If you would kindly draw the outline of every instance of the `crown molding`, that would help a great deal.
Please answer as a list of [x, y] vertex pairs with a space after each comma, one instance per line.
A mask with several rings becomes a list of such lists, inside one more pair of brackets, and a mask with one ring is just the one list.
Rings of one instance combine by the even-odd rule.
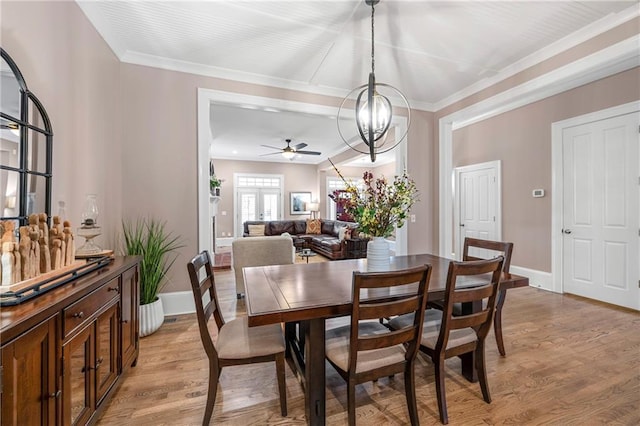
[[464, 89], [445, 98], [433, 104], [434, 111], [438, 111], [450, 105], [502, 81], [514, 75], [593, 38], [630, 20], [640, 16], [640, 9], [636, 4], [616, 14], [612, 14], [580, 29], [573, 33], [516, 62], [505, 68], [494, 76], [482, 80], [469, 86]]

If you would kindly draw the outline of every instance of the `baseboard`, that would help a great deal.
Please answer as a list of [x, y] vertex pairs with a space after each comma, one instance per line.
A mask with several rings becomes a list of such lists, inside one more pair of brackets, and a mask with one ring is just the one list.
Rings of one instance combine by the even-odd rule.
[[515, 266], [512, 265], [509, 272], [529, 278], [530, 286], [533, 287], [538, 288], [549, 291], [553, 291], [553, 278], [551, 273]]
[[195, 305], [192, 291], [179, 291], [181, 292], [162, 293], [158, 295], [162, 300], [165, 316], [188, 314], [195, 313]]

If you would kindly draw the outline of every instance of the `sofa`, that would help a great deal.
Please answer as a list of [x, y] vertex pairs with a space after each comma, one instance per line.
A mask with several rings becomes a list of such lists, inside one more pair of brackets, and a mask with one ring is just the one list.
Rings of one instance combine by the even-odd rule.
[[293, 264], [295, 261], [295, 250], [291, 238], [284, 236], [278, 236], [276, 237], [261, 237], [236, 239], [232, 243], [232, 251], [233, 267], [235, 275], [236, 287], [236, 292], [239, 299], [245, 293], [245, 289], [243, 271], [243, 267]]
[[[357, 223], [332, 220], [318, 219], [320, 226], [316, 233], [310, 233], [306, 220], [247, 221], [243, 225], [243, 236], [254, 238], [258, 236], [271, 236], [290, 235], [297, 250], [310, 249], [330, 259], [335, 260], [366, 257], [366, 251], [368, 238], [364, 238], [358, 234]], [[348, 230], [347, 235], [341, 239], [341, 231]]]

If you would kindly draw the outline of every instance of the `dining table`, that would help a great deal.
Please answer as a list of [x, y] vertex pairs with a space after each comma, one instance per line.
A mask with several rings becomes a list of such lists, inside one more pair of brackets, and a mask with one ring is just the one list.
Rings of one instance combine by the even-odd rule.
[[[272, 324], [285, 323], [285, 332], [288, 360], [300, 376], [305, 392], [305, 411], [308, 425], [325, 425], [325, 323], [327, 319], [351, 315], [352, 309], [352, 277], [354, 271], [368, 272], [366, 259], [350, 259], [328, 262], [250, 267], [243, 268], [246, 291], [245, 296], [249, 327]], [[426, 264], [431, 265], [432, 271], [428, 289], [428, 299], [435, 300], [444, 298], [448, 269], [451, 259], [429, 254], [410, 255], [390, 257], [388, 271], [405, 269]], [[500, 284], [500, 290], [529, 286], [528, 278], [503, 272]], [[473, 352], [461, 356], [462, 375], [470, 381], [476, 381]], [[481, 277], [462, 277], [456, 283], [456, 287], [471, 287], [483, 284]], [[368, 300], [387, 299], [395, 295], [388, 293], [382, 294], [371, 293], [365, 296]], [[462, 310], [478, 311], [482, 307], [477, 305], [467, 305]], [[389, 291], [406, 292], [405, 287]]]

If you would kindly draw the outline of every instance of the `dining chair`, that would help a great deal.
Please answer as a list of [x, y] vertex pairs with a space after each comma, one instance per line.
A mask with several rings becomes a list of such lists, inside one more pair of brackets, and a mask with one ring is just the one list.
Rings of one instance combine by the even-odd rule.
[[[277, 324], [255, 327], [248, 327], [247, 317], [243, 316], [226, 322], [220, 312], [210, 254], [205, 250], [193, 258], [187, 265], [194, 297], [197, 316], [201, 339], [209, 361], [209, 385], [203, 425], [209, 425], [212, 416], [217, 390], [218, 380], [223, 367], [275, 361], [280, 401], [280, 410], [283, 417], [287, 415], [284, 353], [285, 345], [281, 326]], [[213, 315], [218, 333], [215, 342], [209, 330], [208, 324]]]
[[[350, 325], [328, 330], [326, 336], [326, 358], [347, 383], [348, 425], [355, 425], [356, 414], [355, 399], [355, 386], [385, 376], [392, 376], [403, 371], [406, 397], [411, 425], [419, 424], [415, 392], [414, 373], [414, 364], [421, 334], [431, 270], [430, 264], [419, 267], [391, 272], [366, 273], [355, 271], [352, 278], [353, 299]], [[378, 322], [379, 318], [414, 313], [414, 321], [399, 330], [391, 330]], [[419, 284], [407, 289], [397, 287], [415, 283]]]
[[[503, 272], [509, 273], [512, 252], [514, 243], [508, 242], [495, 241], [466, 237], [464, 241], [462, 257], [462, 261], [478, 260], [485, 259], [496, 254], [504, 256]], [[502, 311], [506, 297], [506, 290], [500, 290], [499, 293], [494, 318], [494, 333], [498, 349], [501, 356], [506, 356], [502, 328]], [[429, 300], [429, 307], [431, 307], [442, 310], [443, 300]], [[460, 315], [462, 312], [462, 305], [456, 302], [453, 309], [454, 315]], [[485, 256], [480, 256], [478, 252], [481, 252]], [[472, 250], [476, 255], [469, 254]]]
[[[494, 259], [462, 262], [452, 261], [449, 266], [446, 285], [443, 311], [431, 309], [423, 327], [419, 350], [430, 357], [435, 367], [436, 390], [440, 419], [443, 424], [448, 424], [444, 374], [445, 359], [469, 353], [475, 353], [475, 368], [484, 399], [489, 404], [491, 400], [486, 373], [484, 353], [484, 343], [490, 329], [496, 305], [496, 301], [504, 258], [500, 256]], [[482, 306], [478, 312], [461, 314], [456, 317], [453, 313], [454, 303], [474, 303]], [[408, 315], [403, 315], [389, 320], [389, 327], [394, 330], [402, 329], [416, 319]], [[461, 276], [467, 285], [477, 278], [481, 284], [471, 287], [455, 288]], [[486, 281], [490, 273], [490, 281]], [[486, 304], [480, 303], [486, 299]]]

